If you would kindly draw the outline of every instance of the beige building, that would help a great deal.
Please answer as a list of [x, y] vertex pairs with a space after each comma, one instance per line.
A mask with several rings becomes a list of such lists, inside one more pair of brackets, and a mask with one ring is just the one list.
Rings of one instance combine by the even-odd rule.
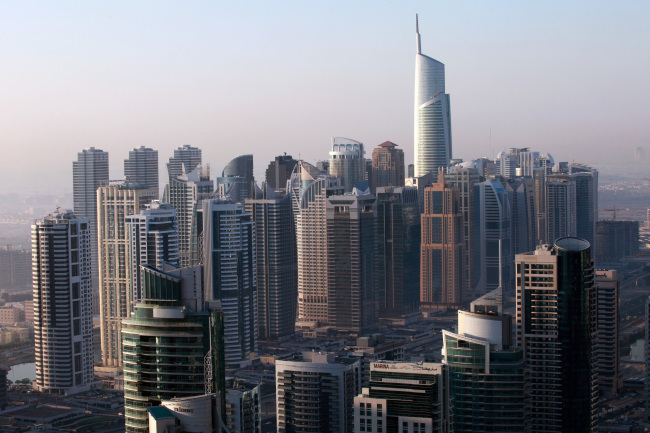
[[107, 186], [97, 188], [97, 208], [98, 228], [101, 334], [102, 362], [106, 367], [118, 367], [122, 366], [121, 321], [129, 316], [131, 297], [128, 291], [129, 282], [127, 269], [128, 259], [127, 255], [128, 239], [125, 220], [125, 216], [139, 214], [144, 206], [157, 198], [157, 189], [142, 189], [138, 185], [121, 182], [112, 182]]
[[399, 187], [404, 186], [405, 181], [404, 164], [404, 154], [403, 150], [397, 148], [397, 144], [386, 141], [373, 150], [372, 157], [372, 174], [369, 180], [371, 190], [374, 194], [376, 187], [385, 187], [390, 186]]
[[458, 189], [448, 186], [445, 182], [444, 176], [438, 175], [440, 181], [424, 189], [424, 212], [421, 217], [421, 292], [420, 300], [422, 304], [433, 306], [441, 305], [450, 306], [456, 306], [461, 303], [465, 272], [464, 265], [465, 253], [465, 241], [463, 231], [463, 216], [460, 205], [460, 195]]
[[21, 321], [21, 310], [17, 308], [10, 306], [0, 307], [0, 325], [10, 325]]

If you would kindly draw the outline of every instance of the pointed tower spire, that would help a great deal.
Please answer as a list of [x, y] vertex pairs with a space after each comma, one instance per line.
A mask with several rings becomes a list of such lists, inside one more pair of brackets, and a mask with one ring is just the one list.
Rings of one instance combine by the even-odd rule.
[[421, 44], [419, 30], [418, 18], [418, 14], [416, 14], [416, 21], [415, 19], [416, 27], [416, 52], [417, 54], [421, 54]]

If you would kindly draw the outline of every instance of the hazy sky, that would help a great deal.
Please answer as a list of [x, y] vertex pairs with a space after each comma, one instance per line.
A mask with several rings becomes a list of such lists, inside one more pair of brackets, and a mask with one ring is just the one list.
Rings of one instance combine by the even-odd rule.
[[254, 153], [258, 178], [274, 155], [286, 152], [313, 162], [327, 158], [331, 136], [344, 136], [365, 142], [368, 155], [376, 145], [388, 139], [403, 147], [408, 163], [413, 161], [414, 13], [419, 12], [423, 53], [445, 63], [451, 105], [454, 157], [492, 156], [507, 147], [528, 147], [552, 153], [556, 160], [572, 160], [599, 165], [609, 160], [631, 157], [634, 145], [650, 147], [650, 2], [644, 1], [292, 1], [177, 1], [44, 2], [0, 0], [0, 192], [71, 191], [71, 165], [80, 149], [94, 146], [110, 152], [111, 178], [122, 178], [123, 161], [130, 148], [142, 145], [158, 149], [161, 166], [180, 144], [193, 144], [203, 149], [203, 160], [211, 164], [213, 178], [233, 156]]

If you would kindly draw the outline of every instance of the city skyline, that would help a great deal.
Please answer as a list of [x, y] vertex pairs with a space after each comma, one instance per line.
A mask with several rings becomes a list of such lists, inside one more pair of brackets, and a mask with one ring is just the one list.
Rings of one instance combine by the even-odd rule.
[[[413, 162], [412, 102], [413, 98], [413, 22], [416, 11], [420, 17], [420, 32], [428, 54], [446, 63], [446, 91], [453, 95], [454, 158], [492, 157], [510, 147], [534, 147], [552, 153], [557, 160], [577, 159], [600, 168], [607, 156], [607, 148], [616, 145], [622, 158], [648, 140], [643, 103], [650, 89], [645, 79], [650, 63], [641, 53], [649, 30], [642, 25], [649, 5], [596, 3], [525, 5], [460, 3], [428, 5], [415, 2], [399, 5], [304, 5], [288, 3], [250, 6], [201, 4], [190, 10], [171, 5], [86, 5], [82, 7], [7, 5], [0, 22], [11, 43], [0, 49], [8, 63], [2, 74], [5, 84], [2, 135], [8, 143], [0, 170], [0, 182], [14, 189], [37, 188], [26, 181], [24, 154], [49, 156], [31, 158], [30, 165], [49, 180], [47, 188], [60, 191], [69, 189], [69, 161], [80, 149], [94, 146], [111, 153], [111, 179], [121, 178], [121, 162], [134, 147], [147, 146], [159, 151], [161, 165], [180, 145], [189, 144], [202, 148], [216, 175], [236, 155], [250, 152], [256, 156], [255, 175], [257, 179], [279, 150], [314, 163], [326, 159], [330, 136], [354, 137], [370, 148], [390, 139], [405, 150], [405, 163]], [[332, 23], [356, 32], [332, 32]]]

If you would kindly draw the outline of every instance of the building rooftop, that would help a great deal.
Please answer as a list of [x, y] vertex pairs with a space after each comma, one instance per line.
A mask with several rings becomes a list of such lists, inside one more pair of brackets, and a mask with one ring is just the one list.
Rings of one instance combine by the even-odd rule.
[[169, 409], [163, 406], [154, 406], [148, 408], [148, 411], [153, 418], [157, 420], [163, 419], [166, 418], [174, 418], [174, 416]]

